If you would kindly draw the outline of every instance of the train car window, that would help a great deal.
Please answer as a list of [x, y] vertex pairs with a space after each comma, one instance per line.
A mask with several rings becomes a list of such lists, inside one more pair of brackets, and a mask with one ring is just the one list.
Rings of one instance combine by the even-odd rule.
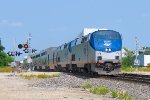
[[67, 48], [68, 45], [65, 43], [64, 45], [64, 49]]
[[35, 56], [37, 57], [36, 58], [40, 57], [40, 54], [39, 54]]
[[72, 54], [72, 61], [75, 61], [75, 54]]
[[64, 45], [63, 44], [60, 48], [60, 50], [63, 50], [64, 49]]
[[82, 38], [78, 38], [80, 39], [77, 39], [76, 45], [77, 45], [81, 44]]
[[60, 57], [58, 57], [57, 62], [60, 62]]
[[33, 60], [35, 57], [36, 56], [33, 56]]
[[90, 33], [87, 37], [87, 41], [91, 39], [90, 38], [91, 34]]
[[46, 51], [42, 53], [41, 52], [41, 56], [42, 56], [46, 55]]
[[76, 44], [76, 40], [73, 40], [71, 43], [71, 47], [75, 46]]
[[87, 36], [85, 37], [83, 37], [81, 43], [83, 43], [87, 41]]

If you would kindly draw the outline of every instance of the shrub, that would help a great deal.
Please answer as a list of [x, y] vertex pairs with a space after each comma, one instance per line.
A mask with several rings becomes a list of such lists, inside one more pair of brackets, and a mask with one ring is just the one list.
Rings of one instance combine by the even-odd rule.
[[36, 78], [44, 79], [47, 78], [60, 77], [60, 74], [55, 74], [51, 75], [45, 74], [34, 75], [30, 74], [32, 75], [21, 75], [19, 76], [24, 76], [24, 78], [29, 80], [30, 79], [35, 77]]
[[122, 67], [122, 71], [125, 72], [132, 72], [136, 71], [136, 67], [131, 67], [133, 68], [129, 67]]
[[30, 79], [37, 76], [34, 75], [24, 75], [25, 79], [31, 80]]
[[112, 97], [114, 98], [118, 97], [118, 92], [116, 91], [112, 91], [111, 94]]
[[138, 68], [139, 71], [144, 72], [150, 72], [150, 67], [142, 67]]
[[81, 87], [84, 89], [91, 89], [92, 87], [92, 85], [90, 84], [85, 84]]
[[10, 72], [15, 71], [15, 68], [9, 67], [0, 67], [0, 72]]
[[125, 92], [121, 92], [117, 95], [119, 95], [119, 99], [122, 100], [132, 100], [132, 97], [127, 94], [129, 93]]
[[148, 63], [147, 66], [150, 67], [150, 63]]
[[95, 86], [93, 90], [92, 89], [89, 91], [95, 94], [104, 95], [106, 95], [109, 91], [108, 87], [101, 87]]

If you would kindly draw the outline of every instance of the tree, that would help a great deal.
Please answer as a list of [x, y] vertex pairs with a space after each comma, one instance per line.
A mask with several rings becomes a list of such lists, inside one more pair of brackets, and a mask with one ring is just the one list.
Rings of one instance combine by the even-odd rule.
[[8, 66], [8, 63], [13, 62], [13, 58], [9, 56], [4, 52], [0, 52], [0, 66]]
[[8, 66], [8, 62], [9, 63], [13, 61], [13, 58], [9, 56], [3, 51], [5, 48], [5, 47], [1, 45], [1, 42], [0, 45], [0, 66]]
[[127, 53], [127, 57], [126, 57], [122, 59], [122, 66], [125, 67], [129, 67], [134, 65], [134, 61], [136, 56], [135, 55], [132, 51], [126, 48], [124, 48]]
[[0, 52], [2, 52], [5, 48], [0, 44]]
[[146, 49], [145, 50], [143, 53], [145, 55], [150, 55], [150, 47], [149, 47]]

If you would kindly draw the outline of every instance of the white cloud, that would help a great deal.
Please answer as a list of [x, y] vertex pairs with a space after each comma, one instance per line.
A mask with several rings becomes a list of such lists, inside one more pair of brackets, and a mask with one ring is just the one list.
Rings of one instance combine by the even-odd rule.
[[22, 27], [23, 25], [23, 23], [19, 22], [14, 22], [7, 20], [1, 20], [0, 22], [0, 26], [4, 26], [15, 27]]

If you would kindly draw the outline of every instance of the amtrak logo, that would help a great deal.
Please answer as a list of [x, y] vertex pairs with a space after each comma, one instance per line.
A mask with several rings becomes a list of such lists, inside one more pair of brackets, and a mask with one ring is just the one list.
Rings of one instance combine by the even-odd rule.
[[104, 41], [104, 45], [106, 46], [110, 46], [112, 44], [111, 41]]

